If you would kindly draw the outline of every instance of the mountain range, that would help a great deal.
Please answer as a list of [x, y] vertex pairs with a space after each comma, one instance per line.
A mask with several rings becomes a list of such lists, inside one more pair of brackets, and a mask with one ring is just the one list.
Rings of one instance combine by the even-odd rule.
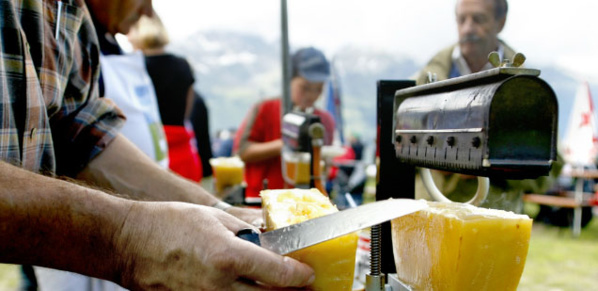
[[[250, 108], [260, 100], [279, 96], [281, 91], [281, 52], [279, 42], [269, 42], [259, 36], [231, 31], [201, 31], [186, 39], [172, 43], [168, 48], [171, 52], [186, 57], [195, 71], [196, 89], [205, 99], [209, 109], [210, 130], [213, 135], [220, 129], [234, 129], [238, 127]], [[358, 134], [366, 144], [375, 140], [376, 131], [376, 80], [406, 80], [424, 65], [416, 62], [409, 56], [403, 56], [384, 51], [377, 51], [360, 47], [345, 47], [333, 56], [328, 56], [338, 75], [342, 93], [342, 113], [345, 126], [344, 134]], [[559, 133], [562, 137], [571, 110], [575, 93], [581, 82], [562, 69], [549, 64], [535, 63], [526, 63], [526, 67], [541, 69], [541, 78], [549, 83], [556, 93], [559, 103]], [[590, 83], [591, 90], [596, 91], [598, 84]]]

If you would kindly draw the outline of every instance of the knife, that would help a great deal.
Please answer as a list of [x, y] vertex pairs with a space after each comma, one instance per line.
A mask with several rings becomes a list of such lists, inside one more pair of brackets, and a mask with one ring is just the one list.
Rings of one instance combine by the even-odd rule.
[[258, 233], [252, 229], [244, 229], [238, 232], [236, 236], [249, 241], [278, 254], [283, 255], [341, 236], [415, 212], [428, 207], [428, 204], [424, 200], [402, 199], [387, 199], [389, 200], [380, 201], [363, 205], [316, 218], [263, 233]]

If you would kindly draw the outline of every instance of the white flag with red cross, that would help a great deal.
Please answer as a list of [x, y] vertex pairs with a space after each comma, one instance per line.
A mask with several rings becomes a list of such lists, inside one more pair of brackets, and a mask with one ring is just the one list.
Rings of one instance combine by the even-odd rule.
[[588, 83], [584, 81], [577, 90], [565, 137], [563, 141], [563, 157], [566, 162], [572, 165], [580, 166], [587, 165], [595, 165], [598, 152], [598, 137], [596, 123], [596, 117], [591, 94]]

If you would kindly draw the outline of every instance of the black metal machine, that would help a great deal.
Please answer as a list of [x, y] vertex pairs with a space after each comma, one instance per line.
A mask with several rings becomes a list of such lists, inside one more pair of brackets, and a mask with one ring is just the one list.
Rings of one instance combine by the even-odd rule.
[[556, 156], [557, 104], [554, 93], [548, 84], [537, 77], [541, 73], [537, 70], [517, 68], [497, 68], [487, 71], [462, 77], [396, 91], [394, 107], [396, 113], [395, 120], [394, 142], [397, 157], [401, 162], [429, 168], [448, 170], [459, 173], [515, 179], [537, 178], [542, 175], [547, 175]]
[[[283, 145], [284, 144], [281, 155], [282, 165], [282, 174], [286, 184], [291, 187], [300, 188], [318, 188], [322, 193], [326, 193], [324, 188], [320, 180], [321, 176], [319, 167], [314, 167], [314, 160], [319, 166], [320, 156], [320, 149], [324, 142], [324, 128], [320, 121], [320, 118], [316, 115], [304, 112], [293, 111], [288, 113], [284, 114], [281, 125]], [[261, 198], [249, 197], [245, 197], [245, 185], [240, 185], [227, 190], [225, 196], [224, 201], [233, 205], [261, 206]], [[263, 188], [268, 189], [268, 181], [264, 180]]]
[[324, 128], [318, 116], [313, 114], [297, 111], [293, 111], [283, 115], [282, 126], [282, 137], [283, 141], [282, 160], [283, 178], [288, 185], [299, 188], [317, 187], [322, 193], [326, 193], [321, 183], [320, 160], [320, 150], [324, 142]]
[[[519, 179], [535, 178], [549, 173], [552, 163], [556, 158], [556, 145], [558, 106], [555, 93], [546, 82], [540, 79], [538, 70], [514, 67], [507, 65], [482, 72], [453, 79], [417, 86], [411, 81], [378, 81], [378, 120], [379, 180], [376, 191], [376, 200], [384, 200], [390, 198], [415, 198], [415, 167], [423, 167], [479, 176]], [[384, 274], [395, 273], [390, 222], [371, 229], [371, 273], [366, 282], [366, 290], [377, 290], [384, 285]]]
[[320, 123], [320, 118], [315, 115], [302, 112], [294, 111], [284, 115], [282, 125], [282, 137], [285, 148], [292, 151], [299, 152], [310, 152], [312, 147], [311, 142], [311, 138], [309, 134], [309, 129], [313, 124]]

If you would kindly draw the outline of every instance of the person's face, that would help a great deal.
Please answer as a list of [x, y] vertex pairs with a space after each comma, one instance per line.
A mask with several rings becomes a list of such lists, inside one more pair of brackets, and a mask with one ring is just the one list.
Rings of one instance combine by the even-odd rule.
[[462, 54], [466, 59], [473, 58], [487, 58], [488, 54], [496, 49], [498, 44], [498, 40], [497, 36], [503, 28], [506, 18], [496, 19], [494, 14], [495, 9], [493, 0], [459, 0], [456, 9], [456, 16], [459, 38], [459, 43]]
[[322, 92], [324, 83], [318, 82], [317, 83], [311, 82], [301, 77], [296, 77], [291, 80], [291, 99], [294, 105], [302, 109], [312, 107]]
[[100, 23], [106, 28], [109, 33], [114, 34], [118, 33], [127, 34], [131, 28], [139, 19], [143, 15], [152, 16], [153, 12], [152, 5], [152, 0], [87, 0], [87, 3], [91, 11]]

